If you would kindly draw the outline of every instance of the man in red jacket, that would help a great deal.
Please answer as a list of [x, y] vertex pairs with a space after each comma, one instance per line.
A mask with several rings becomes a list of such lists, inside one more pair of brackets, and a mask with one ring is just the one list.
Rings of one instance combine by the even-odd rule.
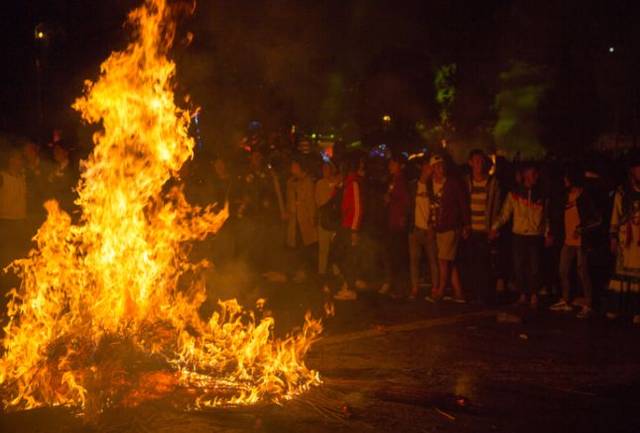
[[341, 226], [336, 236], [336, 251], [340, 270], [344, 278], [344, 282], [341, 288], [333, 297], [337, 300], [357, 300], [357, 294], [354, 289], [357, 275], [357, 254], [356, 250], [359, 240], [359, 235], [363, 214], [362, 192], [361, 188], [364, 175], [364, 158], [360, 155], [353, 155], [347, 163], [347, 175], [344, 181], [342, 203], [341, 207], [342, 211]]
[[439, 284], [437, 288], [432, 288], [432, 296], [427, 298], [428, 302], [441, 300], [450, 280], [452, 285], [455, 302], [464, 303], [464, 299], [459, 274], [454, 262], [457, 256], [458, 244], [461, 237], [466, 239], [470, 233], [470, 213], [468, 192], [463, 182], [454, 176], [449, 175], [443, 157], [439, 155], [433, 155], [430, 161], [433, 168], [433, 174], [428, 193], [430, 197], [431, 213], [435, 218], [435, 226], [439, 265]]

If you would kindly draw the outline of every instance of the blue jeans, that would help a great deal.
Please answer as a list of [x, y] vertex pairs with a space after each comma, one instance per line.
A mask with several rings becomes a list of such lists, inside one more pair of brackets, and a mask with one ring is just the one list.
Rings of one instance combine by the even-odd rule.
[[523, 294], [528, 295], [537, 294], [540, 288], [541, 282], [541, 259], [543, 248], [544, 240], [542, 236], [527, 236], [514, 234], [512, 239], [514, 266], [514, 274], [517, 287]]

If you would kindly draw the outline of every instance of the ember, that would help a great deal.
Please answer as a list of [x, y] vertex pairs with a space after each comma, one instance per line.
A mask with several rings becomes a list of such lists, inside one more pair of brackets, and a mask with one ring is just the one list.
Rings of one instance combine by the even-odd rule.
[[168, 182], [177, 179], [180, 168], [192, 155], [194, 142], [187, 132], [192, 112], [175, 106], [172, 85], [176, 65], [166, 57], [176, 31], [166, 0], [146, 0], [144, 5], [129, 15], [136, 39], [123, 51], [113, 53], [102, 65], [99, 80], [86, 83], [85, 95], [73, 104], [87, 122], [101, 125], [103, 129], [94, 135], [95, 148], [83, 165], [76, 200], [82, 211], [77, 223], [54, 202], [45, 203], [49, 216], [34, 238], [36, 246], [26, 258], [13, 262], [12, 269], [22, 278], [22, 285], [11, 293], [0, 368], [0, 381], [3, 406], [15, 410], [62, 405], [76, 407], [87, 413], [97, 413], [109, 406], [128, 405], [173, 393], [188, 397], [190, 407], [252, 404], [261, 401], [277, 401], [295, 396], [320, 382], [317, 372], [307, 369], [302, 359], [322, 327], [308, 315], [303, 330], [283, 340], [273, 339], [271, 318], [258, 320], [234, 300], [219, 302], [219, 309], [204, 321], [197, 312], [207, 297], [205, 283], [199, 272], [209, 264], [188, 262], [189, 241], [200, 240], [220, 229], [228, 213], [188, 205], [179, 187], [167, 188]]

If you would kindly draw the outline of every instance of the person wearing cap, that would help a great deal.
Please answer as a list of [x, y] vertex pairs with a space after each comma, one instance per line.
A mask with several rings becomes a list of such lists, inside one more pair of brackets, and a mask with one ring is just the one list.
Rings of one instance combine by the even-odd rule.
[[454, 176], [449, 175], [444, 158], [438, 154], [431, 156], [430, 163], [433, 169], [433, 174], [428, 190], [430, 206], [430, 213], [434, 219], [439, 266], [439, 282], [437, 287], [433, 287], [431, 295], [426, 298], [429, 302], [441, 300], [445, 291], [450, 281], [453, 291], [453, 301], [460, 303], [465, 302], [458, 270], [454, 262], [457, 257], [459, 241], [461, 237], [467, 238], [470, 232], [470, 213], [468, 193], [462, 181]]
[[629, 172], [628, 181], [616, 191], [610, 225], [610, 243], [611, 251], [616, 257], [615, 269], [608, 286], [605, 306], [607, 318], [614, 319], [622, 315], [631, 316], [635, 325], [640, 325], [640, 155], [634, 155], [629, 164]]
[[514, 273], [517, 287], [521, 293], [518, 303], [519, 305], [530, 304], [533, 309], [538, 307], [538, 294], [541, 284], [541, 266], [543, 249], [545, 244], [550, 245], [553, 240], [550, 233], [548, 210], [548, 199], [543, 193], [539, 183], [539, 169], [533, 162], [524, 165], [520, 172], [522, 181], [516, 188], [508, 194], [497, 220], [493, 223], [489, 239], [496, 239], [500, 228], [513, 218], [513, 237], [512, 241]]

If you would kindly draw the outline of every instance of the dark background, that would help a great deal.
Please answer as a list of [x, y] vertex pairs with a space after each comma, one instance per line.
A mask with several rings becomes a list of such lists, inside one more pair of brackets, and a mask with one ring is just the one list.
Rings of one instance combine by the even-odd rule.
[[[500, 89], [500, 75], [513, 60], [543, 67], [547, 88], [537, 113], [543, 145], [558, 152], [571, 153], [591, 145], [599, 134], [611, 133], [637, 136], [640, 131], [640, 64], [639, 60], [640, 36], [636, 1], [412, 0], [395, 1], [363, 0], [292, 1], [284, 0], [200, 0], [193, 16], [182, 19], [173, 55], [178, 64], [179, 91], [187, 91], [203, 109], [203, 134], [210, 145], [223, 145], [242, 133], [251, 120], [258, 120], [268, 129], [288, 128], [293, 122], [305, 130], [333, 130], [356, 137], [378, 128], [383, 114], [392, 114], [396, 128], [409, 134], [417, 122], [438, 117], [433, 85], [435, 71], [443, 64], [457, 63], [456, 98], [452, 114], [458, 138], [472, 140], [496, 124], [496, 95]], [[38, 137], [54, 126], [75, 130], [79, 117], [68, 107], [81, 92], [83, 79], [96, 77], [100, 62], [127, 42], [125, 16], [139, 2], [127, 0], [25, 0], [1, 2], [0, 43], [4, 67], [0, 69], [0, 131]], [[36, 58], [41, 62], [43, 121], [38, 119]], [[35, 41], [34, 28], [43, 22], [48, 36], [44, 43]], [[191, 46], [180, 42], [188, 30], [196, 36]]]

